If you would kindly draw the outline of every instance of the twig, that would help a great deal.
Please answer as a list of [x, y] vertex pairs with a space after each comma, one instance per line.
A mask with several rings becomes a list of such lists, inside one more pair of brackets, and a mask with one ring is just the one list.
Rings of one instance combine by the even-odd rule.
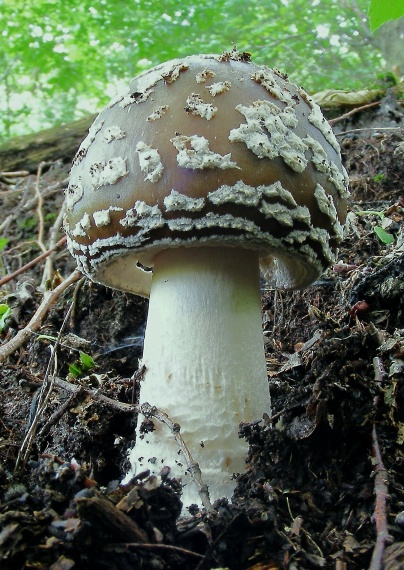
[[105, 550], [110, 551], [116, 547], [123, 548], [121, 547], [136, 548], [143, 549], [143, 548], [155, 550], [168, 550], [176, 552], [181, 554], [188, 555], [199, 558], [204, 559], [204, 556], [200, 554], [177, 546], [157, 543], [156, 544], [148, 543], [110, 543]]
[[198, 491], [203, 505], [206, 510], [212, 512], [213, 508], [210, 501], [208, 486], [203, 483], [201, 470], [199, 464], [195, 462], [180, 433], [180, 425], [169, 418], [167, 414], [159, 410], [155, 407], [146, 402], [146, 403], [141, 404], [139, 410], [142, 415], [147, 418], [153, 417], [168, 427], [172, 433], [184, 457], [191, 476], [198, 487]]
[[40, 289], [45, 291], [47, 282], [52, 278], [53, 272], [53, 262], [54, 254], [57, 248], [56, 247], [57, 243], [63, 240], [63, 244], [67, 240], [62, 238], [56, 243], [57, 236], [59, 235], [65, 211], [65, 201], [54, 223], [49, 233], [50, 239], [49, 238], [48, 250], [46, 253], [50, 252], [46, 260]]
[[341, 136], [347, 134], [369, 130], [380, 131], [386, 131], [384, 130], [391, 131], [402, 130], [402, 127], [362, 127], [364, 128], [350, 129], [352, 130], [342, 131], [338, 133], [335, 133], [335, 136]]
[[17, 270], [12, 273], [7, 275], [0, 280], [0, 286], [1, 286], [23, 273], [41, 261], [46, 258], [52, 253], [65, 244], [66, 240], [66, 236], [63, 236], [55, 245], [55, 246], [49, 249]]
[[39, 329], [46, 315], [55, 304], [66, 289], [81, 277], [81, 273], [77, 270], [75, 270], [59, 285], [53, 291], [47, 291], [44, 295], [42, 302], [27, 325], [16, 334], [16, 336], [0, 347], [0, 362], [4, 361], [9, 356], [22, 345], [33, 333]]
[[43, 196], [40, 187], [40, 183], [43, 167], [48, 166], [55, 164], [55, 162], [41, 162], [38, 166], [35, 185], [35, 194], [37, 202], [37, 207], [36, 209], [38, 217], [38, 244], [44, 253], [47, 249], [44, 244], [44, 238], [45, 224], [43, 212]]
[[[42, 191], [43, 198], [47, 198], [68, 184], [68, 178], [54, 183], [50, 185]], [[36, 198], [34, 197], [28, 200], [23, 206], [23, 210], [27, 211], [32, 209], [36, 204]]]
[[373, 519], [375, 523], [377, 536], [375, 546], [373, 552], [369, 570], [381, 570], [383, 567], [383, 555], [386, 544], [391, 543], [392, 539], [388, 531], [386, 505], [389, 498], [388, 487], [388, 473], [383, 463], [377, 435], [376, 427], [374, 422], [372, 432], [372, 459], [373, 469], [375, 476], [374, 492], [375, 496], [375, 507], [373, 515]]
[[345, 119], [365, 109], [379, 105], [382, 101], [376, 101], [357, 107], [346, 113], [340, 116], [333, 119], [330, 119], [328, 122], [332, 125]]
[[0, 230], [3, 234], [5, 236], [11, 224], [15, 220], [19, 218], [20, 212], [23, 208], [27, 201], [29, 190], [30, 189], [29, 178], [25, 185], [23, 193], [16, 207], [14, 208], [12, 213], [8, 215], [6, 219], [0, 225]]
[[[75, 386], [71, 384], [70, 385], [74, 390], [64, 403], [53, 413], [38, 433], [38, 438], [42, 438], [49, 430], [63, 415], [78, 397], [83, 393], [84, 389], [82, 386]], [[54, 378], [54, 386], [58, 385], [57, 384], [57, 378]]]
[[23, 171], [15, 171], [11, 172], [3, 171], [0, 172], [0, 176], [9, 178], [22, 177], [29, 175], [29, 171], [25, 170], [21, 170]]
[[[32, 447], [37, 430], [39, 421], [45, 410], [51, 396], [54, 385], [54, 380], [57, 367], [56, 352], [63, 332], [69, 317], [71, 308], [70, 307], [66, 314], [56, 340], [55, 346], [51, 346], [51, 356], [44, 376], [44, 380], [40, 389], [35, 405], [35, 411], [32, 419], [30, 425], [27, 426], [27, 431], [18, 453], [15, 468], [15, 472], [24, 467]], [[53, 372], [51, 375], [50, 371], [53, 366]]]

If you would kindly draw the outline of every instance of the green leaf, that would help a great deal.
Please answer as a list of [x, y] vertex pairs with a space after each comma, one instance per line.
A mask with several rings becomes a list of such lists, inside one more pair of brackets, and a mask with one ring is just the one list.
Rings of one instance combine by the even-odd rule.
[[0, 304], [0, 332], [1, 332], [6, 328], [6, 324], [5, 322], [8, 316], [10, 315], [11, 311], [10, 307], [6, 304]]
[[83, 363], [84, 370], [87, 370], [93, 368], [95, 365], [95, 363], [92, 357], [86, 353], [80, 352], [80, 358], [82, 365]]
[[376, 226], [375, 225], [374, 230], [376, 234], [383, 243], [387, 245], [391, 244], [394, 240], [394, 236], [386, 231], [381, 227], [380, 226]]
[[75, 364], [69, 364], [69, 373], [73, 375], [75, 377], [77, 377], [81, 375], [83, 371], [80, 366], [74, 363]]
[[383, 219], [384, 217], [384, 212], [382, 211], [367, 210], [365, 211], [358, 211], [357, 214], [360, 215], [376, 215], [380, 217], [380, 219]]
[[0, 251], [2, 251], [8, 243], [9, 240], [7, 238], [1, 237], [0, 240]]
[[404, 4], [403, 0], [370, 0], [369, 13], [370, 27], [372, 31], [374, 31], [386, 22], [393, 19], [397, 19], [404, 15]]

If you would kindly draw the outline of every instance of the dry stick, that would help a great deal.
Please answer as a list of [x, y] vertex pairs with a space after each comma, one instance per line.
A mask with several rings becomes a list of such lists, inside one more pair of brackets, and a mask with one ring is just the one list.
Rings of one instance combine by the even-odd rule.
[[150, 543], [109, 543], [106, 549], [108, 551], [113, 551], [117, 547], [121, 549], [123, 547], [142, 549], [161, 550], [173, 551], [174, 552], [199, 558], [204, 559], [205, 556], [193, 551], [172, 545], [162, 544], [158, 543], [154, 544]]
[[[38, 424], [43, 413], [46, 408], [53, 390], [54, 384], [54, 380], [57, 367], [56, 351], [61, 339], [65, 327], [70, 315], [71, 307], [67, 311], [56, 340], [55, 346], [51, 347], [51, 356], [49, 360], [42, 385], [40, 389], [38, 397], [35, 404], [35, 412], [30, 424], [28, 425], [26, 434], [18, 453], [15, 468], [15, 472], [24, 467], [29, 456], [36, 435]], [[53, 374], [50, 373], [51, 367], [53, 367]]]
[[[17, 456], [17, 460], [15, 466], [15, 472], [24, 467], [26, 463], [33, 445], [39, 421], [47, 406], [53, 390], [57, 366], [56, 355], [57, 348], [70, 315], [71, 306], [66, 314], [56, 339], [55, 346], [51, 347], [51, 355], [47, 366], [42, 385], [39, 391], [38, 397], [35, 403], [35, 411], [30, 424], [28, 425], [26, 433]], [[50, 371], [53, 365], [53, 375]]]
[[38, 243], [43, 252], [46, 252], [47, 249], [44, 244], [44, 235], [45, 225], [43, 213], [43, 197], [40, 188], [40, 181], [42, 173], [43, 167], [51, 165], [55, 162], [41, 162], [38, 167], [36, 178], [35, 187], [35, 194], [37, 201], [37, 207], [36, 209], [38, 217]]
[[379, 105], [382, 101], [377, 101], [357, 107], [346, 113], [340, 116], [333, 119], [330, 119], [328, 122], [332, 125], [349, 117], [365, 109], [375, 106]]
[[7, 275], [0, 280], [0, 287], [26, 271], [47, 257], [66, 243], [66, 236], [63, 236], [54, 246], [26, 264], [22, 267], [12, 273]]
[[358, 132], [367, 131], [367, 130], [380, 131], [391, 131], [402, 130], [402, 127], [362, 127], [364, 128], [351, 129], [346, 131], [342, 131], [334, 134], [336, 135], [334, 136], [341, 136], [347, 134]]
[[[42, 195], [44, 199], [50, 196], [54, 193], [63, 188], [68, 184], [68, 178], [57, 182], [53, 184], [48, 186], [47, 188], [43, 190]], [[29, 199], [23, 207], [23, 210], [30, 210], [35, 206], [37, 202], [36, 197], [34, 197]]]
[[[372, 459], [373, 469], [375, 476], [374, 493], [376, 498], [373, 518], [376, 528], [376, 541], [370, 565], [368, 570], [381, 570], [383, 566], [383, 557], [385, 545], [391, 543], [391, 536], [389, 535], [388, 528], [386, 506], [389, 497], [388, 488], [388, 473], [383, 463], [377, 435], [376, 425], [374, 421], [372, 431]], [[377, 357], [373, 359], [374, 376], [377, 383], [383, 383], [386, 377], [386, 373], [381, 359]], [[374, 403], [376, 410], [380, 399], [376, 396]]]
[[391, 543], [392, 538], [388, 531], [386, 504], [389, 497], [388, 488], [388, 473], [383, 463], [375, 425], [374, 423], [372, 431], [372, 460], [375, 477], [374, 492], [376, 497], [373, 518], [375, 522], [377, 536], [375, 546], [373, 552], [369, 570], [381, 570], [383, 567], [383, 557], [385, 545]]
[[0, 226], [0, 230], [5, 237], [9, 228], [11, 224], [14, 220], [18, 219], [20, 212], [24, 207], [27, 201], [30, 185], [29, 180], [27, 180], [23, 193], [16, 207], [11, 214], [9, 214]]
[[48, 251], [50, 251], [50, 255], [47, 257], [45, 265], [41, 283], [40, 290], [45, 290], [47, 282], [50, 280], [53, 274], [53, 261], [57, 237], [59, 233], [65, 211], [65, 201], [54, 223], [49, 233], [50, 237], [48, 245]]
[[55, 304], [66, 289], [81, 277], [81, 273], [77, 270], [75, 270], [59, 285], [54, 290], [45, 292], [42, 302], [27, 325], [16, 334], [12, 339], [2, 346], [0, 348], [0, 362], [4, 361], [7, 357], [17, 350], [31, 335], [41, 327], [43, 320], [48, 312]]
[[191, 476], [197, 485], [199, 494], [203, 505], [207, 511], [213, 511], [207, 485], [203, 483], [201, 470], [199, 464], [195, 462], [180, 433], [180, 425], [169, 418], [167, 414], [159, 410], [155, 407], [146, 402], [140, 405], [139, 410], [146, 418], [153, 417], [168, 427], [172, 433], [181, 451], [182, 452]]
[[11, 171], [13, 172], [2, 171], [0, 172], [0, 176], [11, 178], [19, 177], [23, 177], [29, 175], [29, 171], [25, 170], [21, 170], [23, 171]]

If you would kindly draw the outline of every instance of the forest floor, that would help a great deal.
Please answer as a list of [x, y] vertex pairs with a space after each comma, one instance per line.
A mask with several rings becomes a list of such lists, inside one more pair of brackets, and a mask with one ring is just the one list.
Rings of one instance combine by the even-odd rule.
[[[263, 289], [262, 296], [268, 370], [273, 414], [264, 424], [244, 426], [243, 433], [250, 443], [249, 470], [240, 477], [232, 502], [217, 501], [214, 513], [198, 512], [181, 517], [180, 486], [165, 468], [158, 479], [145, 472], [126, 486], [118, 485], [127, 469], [127, 450], [132, 446], [136, 417], [132, 407], [137, 391], [136, 373], [147, 311], [146, 300], [98, 286], [76, 275], [73, 261], [61, 243], [48, 259], [39, 262], [2, 286], [0, 304], [12, 309], [1, 325], [0, 417], [0, 566], [3, 570], [164, 569], [297, 570], [323, 568], [339, 570], [404, 568], [404, 189], [403, 108], [388, 96], [380, 104], [334, 124], [351, 184], [347, 232], [336, 265], [305, 292], [284, 292]], [[18, 269], [62, 239], [59, 214], [69, 165], [57, 163], [40, 167], [37, 173], [3, 174], [0, 183], [1, 202], [0, 227], [8, 242], [2, 251], [0, 278]]]

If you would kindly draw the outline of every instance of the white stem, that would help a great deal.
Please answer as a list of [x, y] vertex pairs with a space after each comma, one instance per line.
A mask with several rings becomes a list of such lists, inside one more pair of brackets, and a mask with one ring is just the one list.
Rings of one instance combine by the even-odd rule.
[[[238, 438], [238, 423], [261, 419], [264, 412], [269, 412], [269, 394], [263, 343], [258, 256], [255, 252], [241, 249], [200, 247], [166, 250], [155, 258], [148, 319], [145, 336], [143, 359], [146, 371], [141, 387], [140, 403], [147, 402], [165, 412], [172, 421], [180, 423], [182, 436], [193, 458], [200, 466], [204, 483], [208, 484], [212, 501], [225, 495], [230, 498], [235, 485], [232, 474], [244, 472], [247, 449], [246, 440]], [[146, 469], [158, 473], [164, 465], [171, 466], [173, 475], [182, 478], [184, 486], [183, 502], [185, 506], [200, 502], [195, 483], [191, 482], [177, 445], [167, 427], [154, 420], [156, 430], [141, 437], [138, 429], [136, 445], [131, 454], [132, 469], [137, 472]]]

